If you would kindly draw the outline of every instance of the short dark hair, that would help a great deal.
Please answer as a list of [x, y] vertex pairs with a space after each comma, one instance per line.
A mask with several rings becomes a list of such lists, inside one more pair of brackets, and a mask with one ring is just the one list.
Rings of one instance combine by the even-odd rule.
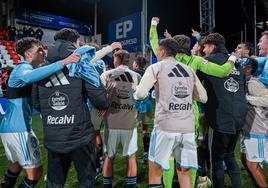
[[189, 37], [185, 35], [176, 35], [172, 38], [176, 40], [179, 46], [179, 48], [177, 52], [178, 53], [188, 53], [188, 52], [190, 49], [190, 45], [191, 41]]
[[120, 58], [122, 66], [123, 65], [129, 65], [130, 57], [129, 53], [128, 52], [128, 51], [121, 49], [117, 51], [114, 53], [114, 56], [118, 57], [119, 58]]
[[252, 43], [248, 42], [242, 42], [240, 43], [245, 45], [245, 46], [249, 51], [249, 56], [255, 55], [254, 54], [254, 47]]
[[56, 32], [55, 36], [54, 34], [54, 39], [55, 41], [59, 39], [69, 41], [73, 43], [77, 41], [77, 40], [80, 36], [78, 32], [76, 30], [68, 28], [64, 28]]
[[164, 49], [166, 53], [167, 56], [171, 56], [175, 57], [179, 49], [179, 45], [177, 41], [175, 39], [171, 38], [166, 38], [159, 41], [159, 47]]
[[15, 49], [17, 53], [18, 54], [24, 57], [24, 55], [25, 51], [26, 51], [33, 47], [33, 45], [37, 45], [37, 46], [41, 45], [41, 42], [38, 40], [32, 37], [25, 37], [21, 39], [16, 42], [16, 49]]
[[138, 55], [135, 60], [135, 61], [140, 68], [144, 68], [147, 63], [147, 62], [146, 58], [141, 55]]
[[221, 34], [217, 33], [212, 33], [210, 34], [206, 36], [205, 36], [204, 40], [204, 44], [212, 44], [216, 46], [216, 47], [220, 45], [225, 45], [225, 39]]

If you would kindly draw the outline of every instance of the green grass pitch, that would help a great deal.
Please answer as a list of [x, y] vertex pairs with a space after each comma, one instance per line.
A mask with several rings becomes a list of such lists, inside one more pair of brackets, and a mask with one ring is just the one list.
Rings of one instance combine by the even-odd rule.
[[[138, 180], [137, 188], [146, 188], [148, 185], [147, 167], [142, 162], [142, 155], [143, 151], [142, 138], [141, 130], [139, 127], [139, 132], [138, 143], [139, 149], [137, 153], [138, 169]], [[125, 187], [125, 173], [126, 175], [125, 159], [121, 156], [120, 151], [116, 158], [114, 169], [113, 188], [120, 188]], [[47, 165], [47, 154], [46, 150], [43, 146], [43, 141], [42, 126], [40, 118], [37, 114], [33, 118], [33, 128], [39, 140], [41, 149], [44, 172], [43, 174], [46, 175]], [[9, 164], [4, 153], [4, 149], [0, 141], [0, 182], [3, 178], [4, 172], [5, 172]], [[73, 188], [78, 187], [78, 184], [75, 171], [73, 167], [69, 171], [67, 180], [65, 186], [67, 188]], [[243, 186], [245, 188], [252, 188], [254, 187], [248, 175], [247, 175], [246, 171], [242, 171], [241, 175]], [[45, 186], [44, 176], [43, 176], [39, 182], [37, 188], [44, 188]], [[240, 155], [239, 148], [239, 144], [237, 144], [236, 153], [236, 157], [238, 162], [240, 166], [242, 166], [238, 156]], [[226, 188], [231, 187], [230, 179], [226, 174], [225, 182]], [[99, 178], [96, 183], [96, 188], [100, 188], [104, 186], [102, 186], [102, 178]], [[22, 171], [18, 180], [18, 184], [24, 177], [25, 175]], [[174, 187], [178, 187], [177, 180], [174, 180]], [[265, 165], [265, 170], [268, 175], [268, 169]]]

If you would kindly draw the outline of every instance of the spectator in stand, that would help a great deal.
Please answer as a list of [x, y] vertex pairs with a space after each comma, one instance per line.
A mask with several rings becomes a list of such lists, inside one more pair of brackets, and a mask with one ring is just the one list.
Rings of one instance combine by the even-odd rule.
[[1, 40], [7, 40], [7, 38], [8, 34], [7, 29], [3, 29], [0, 33], [1, 37]]
[[18, 40], [24, 37], [24, 32], [21, 26], [19, 26], [17, 30], [16, 39], [17, 40]]
[[35, 34], [35, 38], [39, 40], [40, 41], [42, 41], [42, 38], [44, 33], [40, 26], [39, 26], [36, 31]]
[[14, 25], [10, 25], [9, 27], [8, 25], [8, 41], [15, 41], [16, 35], [16, 27], [15, 29]]
[[30, 37], [35, 37], [35, 32], [32, 27], [29, 27], [27, 33], [29, 38]]
[[22, 31], [23, 29], [23, 37], [28, 37], [28, 26], [23, 26]]

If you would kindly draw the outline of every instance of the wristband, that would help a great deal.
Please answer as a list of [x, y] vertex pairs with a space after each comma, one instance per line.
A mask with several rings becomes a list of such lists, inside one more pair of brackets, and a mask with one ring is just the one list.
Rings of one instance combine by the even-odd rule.
[[152, 19], [151, 22], [152, 27], [153, 26], [157, 26], [158, 24], [156, 20]]
[[195, 36], [196, 40], [198, 41], [203, 37], [199, 34]]
[[232, 55], [228, 58], [228, 61], [231, 61], [235, 63], [237, 59], [236, 56]]

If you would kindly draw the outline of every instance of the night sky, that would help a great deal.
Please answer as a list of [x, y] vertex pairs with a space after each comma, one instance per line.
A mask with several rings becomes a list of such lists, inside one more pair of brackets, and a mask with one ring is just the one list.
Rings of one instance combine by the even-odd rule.
[[[198, 0], [148, 0], [148, 32], [149, 30], [150, 20], [152, 16], [156, 16], [160, 17], [159, 33], [160, 37], [167, 28], [172, 35], [179, 34], [191, 35], [191, 27], [199, 31], [199, 15]], [[244, 27], [245, 23], [247, 24], [248, 36], [247, 38], [249, 42], [253, 42], [253, 27], [252, 23], [253, 13], [253, 7], [252, 0], [215, 0], [216, 26], [215, 31], [216, 31], [224, 35], [226, 39], [226, 45], [231, 52], [240, 41], [240, 34]], [[49, 13], [82, 20], [84, 21], [93, 23], [94, 7], [92, 3], [95, 0], [50, 0], [42, 1], [24, 0], [19, 2], [19, 6], [35, 10]], [[98, 4], [98, 33], [102, 33], [102, 42], [105, 44], [108, 40], [108, 25], [110, 21], [141, 11], [142, 1], [132, 0], [100, 0]], [[267, 16], [264, 12], [263, 5], [259, 2], [262, 0], [258, 0], [257, 15], [258, 21], [268, 20]], [[258, 36], [262, 30], [258, 28]], [[242, 4], [245, 6], [243, 10]]]

